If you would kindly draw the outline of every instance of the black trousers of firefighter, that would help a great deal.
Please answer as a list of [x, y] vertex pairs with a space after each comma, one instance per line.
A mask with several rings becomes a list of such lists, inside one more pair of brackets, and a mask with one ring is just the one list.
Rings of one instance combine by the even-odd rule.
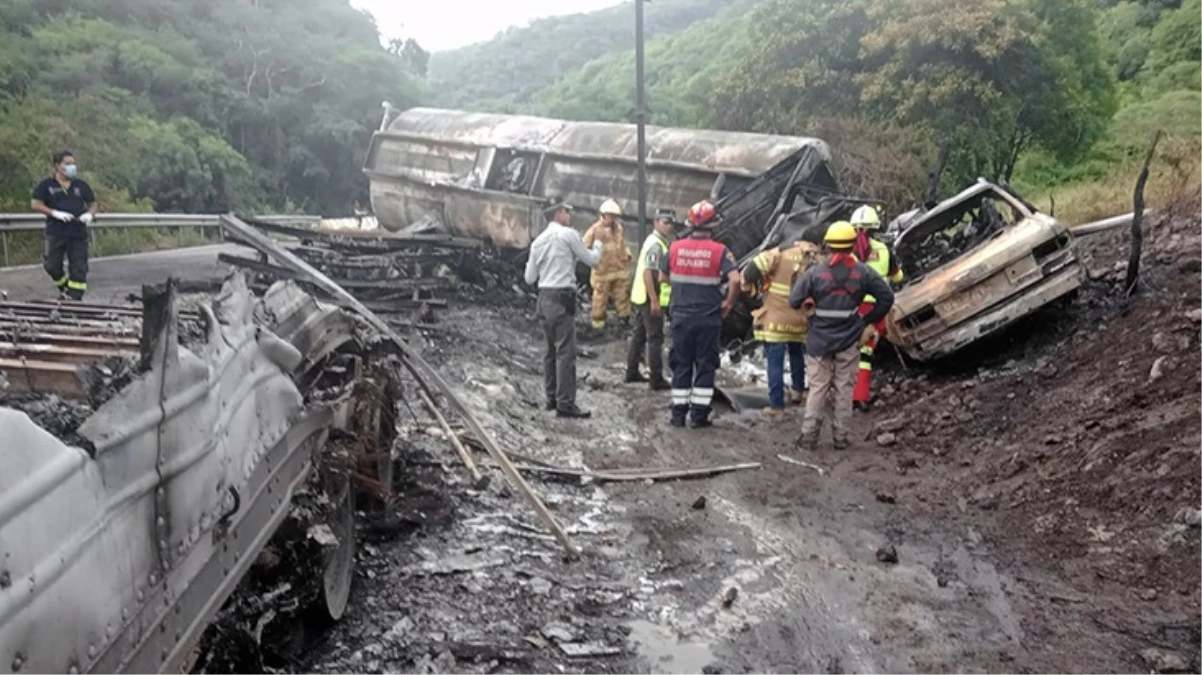
[[715, 383], [715, 375], [720, 363], [721, 318], [714, 316], [692, 317], [674, 315], [672, 322], [672, 346], [669, 357], [672, 374], [671, 384], [672, 404], [672, 424], [683, 427], [687, 414], [689, 423], [695, 427], [708, 426]]
[[[82, 300], [87, 288], [89, 241], [86, 230], [82, 235], [73, 233], [67, 234], [47, 231], [45, 238], [45, 247], [44, 268], [54, 282], [57, 288], [73, 300]], [[64, 271], [64, 257], [66, 261], [66, 268]]]

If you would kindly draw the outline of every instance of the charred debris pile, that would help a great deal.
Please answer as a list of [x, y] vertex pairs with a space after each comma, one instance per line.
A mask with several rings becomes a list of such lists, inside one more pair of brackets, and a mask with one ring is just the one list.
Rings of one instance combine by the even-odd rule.
[[[516, 260], [478, 240], [439, 234], [390, 235], [381, 231], [326, 230], [287, 226], [251, 219], [243, 220], [270, 238], [293, 241], [283, 247], [342, 287], [370, 310], [384, 316], [392, 324], [427, 326], [435, 321], [436, 310], [447, 307], [451, 296], [469, 297], [475, 300], [511, 294], [512, 281], [520, 276], [516, 271]], [[295, 271], [267, 260], [267, 256], [258, 251], [255, 257], [221, 254], [220, 261], [248, 271], [253, 275], [252, 288], [262, 289], [279, 279], [293, 280], [320, 297], [341, 306], [346, 305]], [[248, 243], [227, 232], [227, 239], [243, 245]]]

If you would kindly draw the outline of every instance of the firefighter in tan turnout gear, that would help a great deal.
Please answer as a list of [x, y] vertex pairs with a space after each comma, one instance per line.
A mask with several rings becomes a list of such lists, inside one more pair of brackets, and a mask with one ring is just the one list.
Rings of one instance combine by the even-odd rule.
[[630, 265], [632, 256], [620, 221], [621, 209], [615, 201], [611, 199], [605, 201], [599, 208], [600, 218], [586, 232], [583, 239], [586, 247], [591, 247], [598, 238], [599, 231], [605, 229], [609, 236], [602, 248], [601, 260], [591, 273], [590, 282], [593, 290], [591, 316], [593, 329], [600, 330], [605, 327], [609, 304], [612, 299], [615, 312], [619, 318], [624, 320], [631, 316], [630, 291]]
[[763, 413], [778, 418], [784, 415], [786, 402], [784, 379], [785, 356], [788, 356], [791, 375], [791, 387], [787, 397], [794, 404], [803, 403], [806, 389], [804, 351], [808, 320], [804, 312], [789, 305], [789, 294], [795, 282], [821, 255], [820, 247], [800, 239], [790, 246], [771, 249], [758, 254], [743, 272], [744, 288], [753, 294], [757, 289], [762, 297], [762, 306], [753, 312], [754, 337], [763, 343], [767, 367], [769, 395], [769, 406]]

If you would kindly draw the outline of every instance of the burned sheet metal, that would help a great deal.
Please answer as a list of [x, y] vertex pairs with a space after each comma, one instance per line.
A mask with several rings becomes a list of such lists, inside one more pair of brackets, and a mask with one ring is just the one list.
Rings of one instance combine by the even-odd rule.
[[0, 407], [0, 431], [6, 439], [0, 487], [0, 664], [30, 672], [152, 672], [177, 668], [225, 597], [230, 593], [287, 512], [292, 495], [311, 469], [313, 452], [328, 434], [335, 417], [331, 404], [307, 404], [291, 375], [310, 361], [311, 349], [324, 350], [348, 337], [331, 334], [348, 324], [311, 317], [323, 314], [321, 306], [300, 302], [285, 289], [255, 301], [240, 275], [234, 275], [213, 303], [195, 309], [205, 329], [204, 339], [185, 346], [179, 340], [179, 310], [168, 286], [166, 302], [146, 301], [163, 315], [146, 321], [159, 328], [149, 339], [148, 367], [82, 423], [78, 433], [91, 444], [91, 452], [65, 444], [16, 411]]
[[909, 356], [922, 362], [951, 354], [981, 338], [994, 333], [1077, 289], [1085, 279], [1073, 235], [1063, 223], [1035, 210], [1011, 192], [982, 180], [954, 197], [911, 219], [894, 243], [894, 252], [911, 281], [899, 291], [888, 319], [888, 338]]
[[[372, 207], [382, 227], [392, 231], [433, 223], [454, 235], [488, 241], [498, 247], [525, 248], [547, 223], [541, 210], [550, 199], [565, 199], [576, 207], [573, 224], [582, 230], [595, 219], [599, 205], [607, 199], [615, 199], [627, 214], [637, 213], [636, 125], [569, 121], [525, 116], [498, 115], [414, 107], [388, 119], [374, 135], [363, 168], [370, 180]], [[703, 197], [718, 200], [747, 186], [767, 172], [775, 171], [784, 183], [832, 185], [829, 148], [819, 139], [706, 130], [646, 127], [648, 204], [675, 208], [681, 213]], [[768, 213], [779, 201], [781, 185], [765, 199]], [[765, 211], [758, 201], [756, 212]]]

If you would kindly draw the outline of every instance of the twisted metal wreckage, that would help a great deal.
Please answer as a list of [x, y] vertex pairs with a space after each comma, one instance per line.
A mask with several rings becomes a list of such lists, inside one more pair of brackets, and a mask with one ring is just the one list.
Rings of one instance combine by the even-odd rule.
[[[231, 216], [221, 218], [228, 236], [252, 246], [341, 301], [359, 316], [317, 302], [292, 281], [277, 282], [255, 299], [241, 274], [231, 275], [213, 301], [182, 311], [172, 285], [144, 288], [140, 340], [130, 341], [138, 320], [126, 309], [80, 305], [8, 307], [0, 328], [7, 342], [0, 401], [21, 401], [33, 397], [91, 397], [96, 406], [66, 443], [14, 408], [0, 407], [0, 434], [5, 471], [0, 472], [0, 668], [18, 672], [161, 672], [187, 666], [203, 631], [288, 514], [294, 496], [324, 488], [329, 504], [316, 527], [324, 543], [320, 592], [326, 611], [336, 619], [347, 605], [354, 554], [352, 476], [385, 492], [391, 482], [391, 445], [402, 366], [413, 376], [423, 400], [445, 397], [477, 440], [573, 556], [577, 550], [505, 456], [438, 375], [383, 322], [332, 281], [243, 222]], [[109, 398], [69, 375], [83, 371], [118, 389]], [[114, 381], [115, 360], [136, 361], [125, 384]], [[62, 344], [75, 338], [91, 343], [87, 350]]]

